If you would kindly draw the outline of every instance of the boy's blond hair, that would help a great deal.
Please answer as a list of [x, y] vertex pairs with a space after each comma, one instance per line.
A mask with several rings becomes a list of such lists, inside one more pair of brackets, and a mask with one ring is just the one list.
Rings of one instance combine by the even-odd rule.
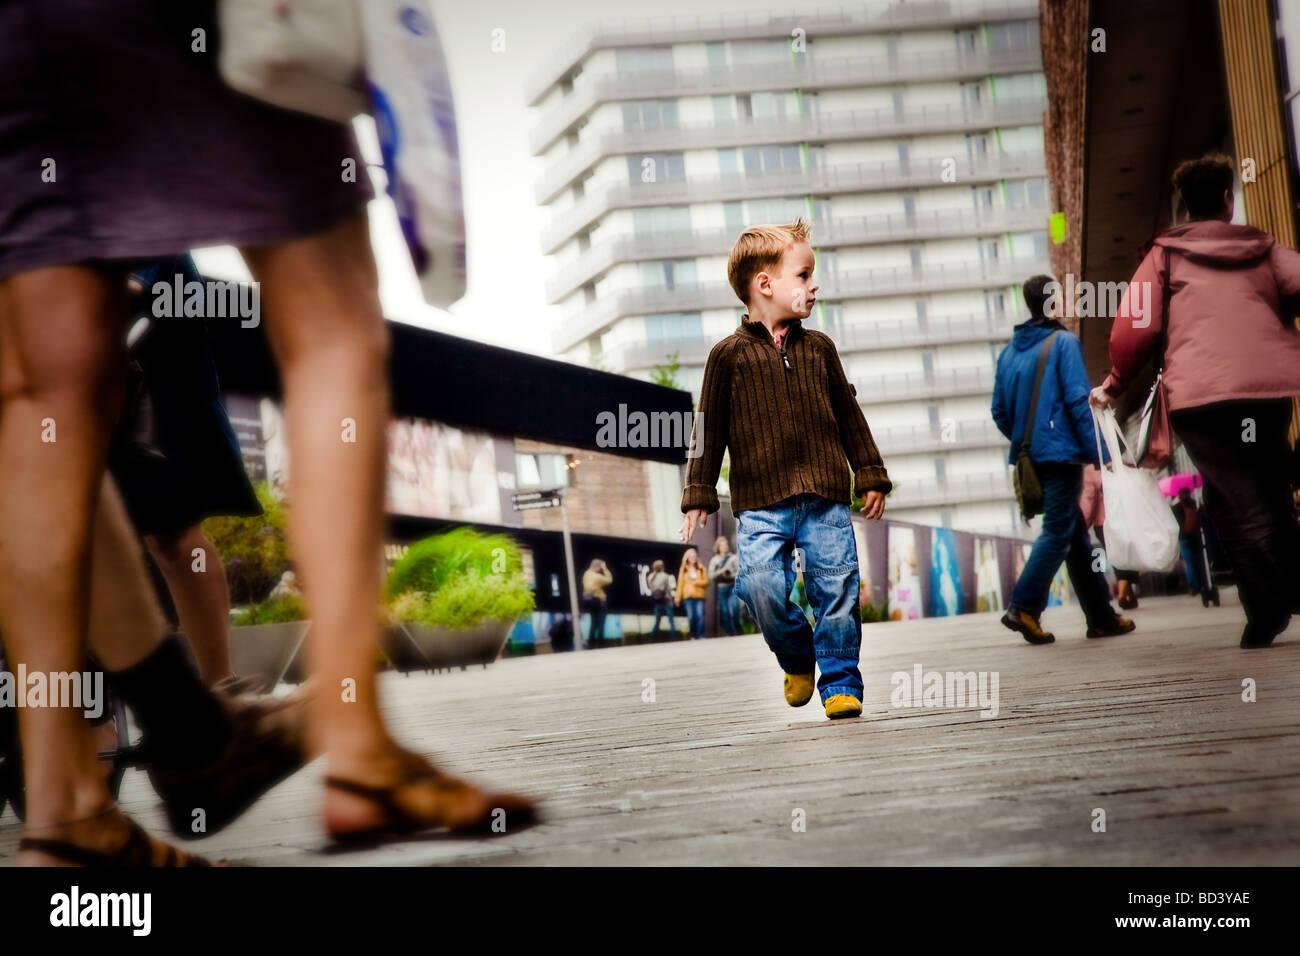
[[727, 270], [729, 283], [743, 303], [748, 307], [749, 284], [757, 273], [770, 270], [780, 262], [785, 250], [794, 243], [807, 242], [810, 232], [810, 226], [804, 219], [800, 218], [790, 225], [760, 225], [747, 228], [736, 241], [729, 257]]

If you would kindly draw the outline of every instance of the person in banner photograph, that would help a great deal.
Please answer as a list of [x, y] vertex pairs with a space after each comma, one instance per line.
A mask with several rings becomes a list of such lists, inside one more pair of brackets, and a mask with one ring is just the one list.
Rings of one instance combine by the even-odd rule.
[[981, 612], [1002, 610], [1001, 587], [1001, 580], [997, 554], [997, 542], [992, 539], [982, 538], [976, 540], [976, 611]]
[[922, 618], [921, 593], [921, 584], [917, 563], [914, 529], [895, 525], [889, 527], [889, 616], [891, 620], [913, 620]]
[[946, 528], [935, 528], [932, 533], [932, 551], [930, 573], [930, 616], [935, 617], [951, 616], [961, 613], [961, 596], [960, 575], [957, 556], [955, 532]]

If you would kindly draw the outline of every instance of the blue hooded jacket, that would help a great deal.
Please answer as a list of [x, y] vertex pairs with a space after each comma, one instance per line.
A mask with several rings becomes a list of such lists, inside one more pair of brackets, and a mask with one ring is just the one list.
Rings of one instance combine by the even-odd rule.
[[1011, 442], [1008, 461], [1014, 463], [1023, 439], [1041, 344], [1052, 332], [1060, 330], [1052, 344], [1042, 383], [1029, 458], [1035, 461], [1097, 464], [1095, 429], [1088, 400], [1091, 387], [1084, 365], [1079, 339], [1055, 321], [1048, 319], [1032, 319], [1014, 327], [1014, 337], [998, 356], [991, 414], [998, 428]]

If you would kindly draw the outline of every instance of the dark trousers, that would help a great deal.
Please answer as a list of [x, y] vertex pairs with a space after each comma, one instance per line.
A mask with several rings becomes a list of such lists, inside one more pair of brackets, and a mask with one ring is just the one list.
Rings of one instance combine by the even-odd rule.
[[1012, 594], [1011, 605], [1039, 617], [1046, 606], [1051, 582], [1064, 562], [1089, 627], [1104, 627], [1113, 617], [1108, 586], [1100, 572], [1093, 570], [1093, 543], [1078, 503], [1082, 486], [1082, 464], [1034, 462], [1044, 493], [1044, 511], [1039, 535]]
[[[1289, 474], [1291, 452], [1287, 439], [1291, 410], [1290, 400], [1228, 402], [1172, 412], [1170, 420], [1204, 480], [1205, 504], [1237, 582], [1239, 594], [1248, 620], [1266, 626], [1283, 621], [1296, 601], [1294, 595], [1300, 588], [1300, 536], [1291, 501]], [[1248, 441], [1250, 421], [1254, 420], [1254, 441]]]
[[593, 596], [587, 596], [583, 599], [590, 617], [590, 625], [588, 639], [589, 643], [603, 642], [605, 638], [604, 631], [605, 620], [607, 611], [607, 602]]

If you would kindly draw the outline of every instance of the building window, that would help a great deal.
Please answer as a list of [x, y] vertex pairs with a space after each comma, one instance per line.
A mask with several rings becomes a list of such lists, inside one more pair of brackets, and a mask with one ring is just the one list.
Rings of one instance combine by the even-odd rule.
[[728, 149], [718, 150], [719, 174], [725, 176], [735, 176], [739, 175], [739, 154], [737, 149]]
[[678, 124], [677, 102], [673, 100], [640, 100], [622, 103], [622, 111], [625, 130], [644, 129], [654, 129]]
[[647, 207], [633, 210], [634, 231], [639, 234], [679, 232], [688, 232], [692, 229], [689, 207]]
[[747, 147], [743, 149], [744, 170], [747, 175], [758, 175], [775, 173], [800, 171], [802, 168], [798, 146]]
[[726, 228], [732, 231], [745, 229], [745, 222], [743, 208], [743, 203], [739, 201], [724, 202], [724, 219]]
[[692, 313], [671, 313], [645, 316], [646, 337], [648, 341], [676, 340], [703, 337], [701, 312]]
[[622, 48], [616, 50], [616, 65], [619, 73], [663, 72], [673, 72], [673, 51], [671, 46], [666, 47]]
[[1046, 259], [1048, 256], [1048, 249], [1047, 236], [1045, 231], [1038, 231], [1031, 234], [1035, 259]]
[[728, 96], [712, 96], [713, 117], [716, 122], [728, 122], [734, 119], [733, 99]]
[[648, 183], [681, 181], [685, 179], [684, 158], [683, 153], [659, 153], [655, 154], [633, 155], [626, 157], [630, 183]]
[[710, 42], [706, 44], [706, 50], [709, 68], [716, 70], [725, 69], [727, 65], [727, 56], [724, 42]]
[[516, 453], [516, 481], [519, 490], [553, 489], [568, 486], [569, 467], [569, 456], [557, 453]]
[[1029, 32], [1030, 24], [1026, 22], [1012, 22], [986, 25], [989, 51], [998, 52], [1026, 49], [1029, 45]]
[[640, 264], [642, 283], [649, 288], [672, 290], [683, 285], [693, 285], [697, 282], [696, 265], [695, 260], [646, 261]]

